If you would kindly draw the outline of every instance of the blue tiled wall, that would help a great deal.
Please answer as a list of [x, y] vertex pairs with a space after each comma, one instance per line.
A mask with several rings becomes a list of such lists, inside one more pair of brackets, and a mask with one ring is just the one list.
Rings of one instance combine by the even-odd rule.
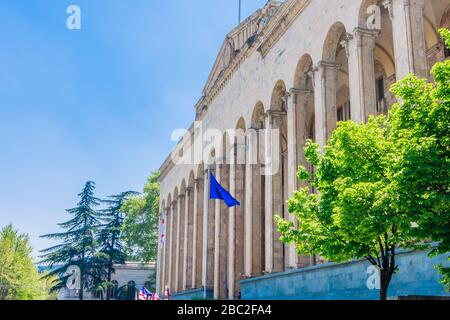
[[[367, 286], [367, 280], [369, 276], [366, 270], [371, 264], [362, 260], [343, 264], [328, 264], [276, 274], [267, 275], [263, 277], [249, 279], [241, 281], [241, 292], [243, 300], [278, 299], [315, 300], [319, 299], [326, 300], [355, 299], [360, 300], [379, 299], [379, 290], [369, 290]], [[402, 252], [397, 258], [397, 263], [399, 267], [399, 272], [395, 274], [389, 288], [388, 295], [393, 298], [401, 296], [450, 296], [450, 294], [439, 282], [440, 274], [433, 266], [443, 263], [448, 266], [447, 255], [430, 259], [427, 252]]]
[[[200, 300], [204, 299], [204, 290], [205, 289], [201, 288], [200, 289], [196, 289], [188, 290], [183, 292], [177, 293], [172, 296], [173, 300]], [[206, 298], [209, 299], [213, 299], [213, 292], [212, 288], [208, 288], [206, 292]]]

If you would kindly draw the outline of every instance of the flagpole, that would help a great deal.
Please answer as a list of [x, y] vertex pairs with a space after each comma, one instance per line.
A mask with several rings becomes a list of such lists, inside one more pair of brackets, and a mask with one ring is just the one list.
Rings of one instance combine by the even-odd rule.
[[240, 25], [241, 21], [241, 0], [239, 0], [239, 9], [238, 22]]

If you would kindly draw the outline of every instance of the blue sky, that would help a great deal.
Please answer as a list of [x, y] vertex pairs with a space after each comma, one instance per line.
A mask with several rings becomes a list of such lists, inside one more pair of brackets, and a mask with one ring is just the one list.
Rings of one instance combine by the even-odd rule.
[[[97, 182], [97, 195], [102, 197], [128, 190], [140, 191], [151, 171], [157, 169], [173, 147], [170, 136], [174, 128], [188, 128], [194, 117], [194, 106], [200, 96], [205, 82], [226, 33], [237, 24], [238, 0], [21, 0], [1, 0], [0, 8], [0, 227], [12, 222], [21, 232], [29, 233], [35, 253], [51, 244], [38, 235], [58, 230], [55, 224], [68, 219], [65, 208], [73, 207], [77, 200], [76, 196], [87, 179]], [[82, 29], [70, 31], [66, 28], [66, 8], [72, 4], [80, 5], [82, 15]], [[266, 0], [243, 0], [243, 18], [265, 4]]]

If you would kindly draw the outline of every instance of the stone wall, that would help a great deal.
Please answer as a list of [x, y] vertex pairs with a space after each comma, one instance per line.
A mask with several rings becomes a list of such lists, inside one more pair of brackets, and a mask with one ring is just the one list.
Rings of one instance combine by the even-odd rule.
[[[321, 265], [241, 281], [242, 299], [247, 300], [273, 299], [292, 300], [375, 300], [379, 298], [379, 290], [370, 290], [367, 285], [370, 276], [367, 272], [370, 263], [363, 261], [357, 261], [349, 263], [337, 264], [329, 263]], [[427, 252], [404, 252], [398, 255], [397, 262], [400, 270], [393, 278], [387, 295], [392, 299], [410, 296], [432, 297], [447, 296], [450, 300], [450, 293], [439, 282], [440, 274], [433, 266], [443, 263], [448, 265], [447, 256], [440, 256], [430, 259]]]

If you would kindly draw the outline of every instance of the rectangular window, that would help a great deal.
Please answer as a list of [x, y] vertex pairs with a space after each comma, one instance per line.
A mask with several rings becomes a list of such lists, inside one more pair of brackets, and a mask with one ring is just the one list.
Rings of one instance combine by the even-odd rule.
[[343, 107], [339, 107], [337, 111], [337, 119], [338, 123], [340, 121], [344, 121], [344, 109]]
[[383, 78], [380, 78], [376, 80], [376, 89], [377, 107], [377, 112], [378, 114], [383, 113], [384, 109], [383, 104], [384, 106], [384, 82]]

